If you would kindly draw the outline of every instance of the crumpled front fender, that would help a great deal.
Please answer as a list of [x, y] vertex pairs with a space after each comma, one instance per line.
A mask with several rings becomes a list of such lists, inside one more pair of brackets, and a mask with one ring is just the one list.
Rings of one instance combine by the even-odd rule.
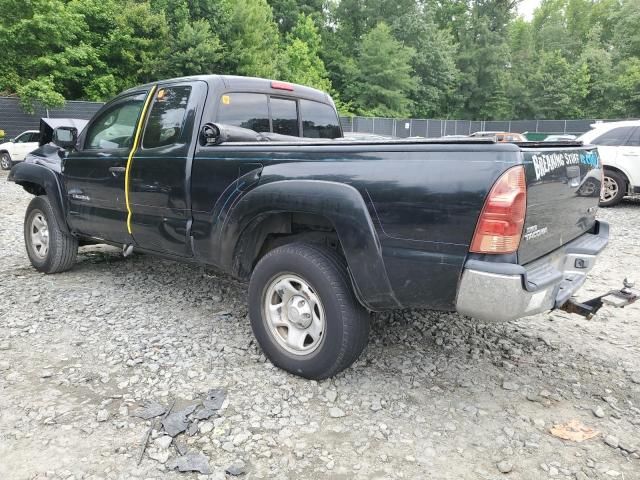
[[44, 166], [36, 164], [21, 162], [13, 167], [10, 172], [7, 180], [22, 186], [27, 192], [33, 195], [47, 195], [54, 211], [59, 227], [66, 233], [70, 233], [66, 219], [66, 203], [63, 191], [62, 181], [59, 174]]

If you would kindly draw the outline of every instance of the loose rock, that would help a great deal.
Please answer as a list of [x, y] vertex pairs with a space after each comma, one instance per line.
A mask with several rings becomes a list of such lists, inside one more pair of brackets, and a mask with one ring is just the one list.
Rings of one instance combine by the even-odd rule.
[[207, 475], [211, 473], [207, 457], [198, 452], [199, 453], [190, 453], [171, 460], [166, 463], [167, 467], [172, 470], [176, 470], [183, 472], [195, 471]]

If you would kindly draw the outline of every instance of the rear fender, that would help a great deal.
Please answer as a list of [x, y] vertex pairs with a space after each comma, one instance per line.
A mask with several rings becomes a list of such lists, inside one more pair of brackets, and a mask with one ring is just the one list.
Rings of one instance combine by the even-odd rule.
[[383, 259], [381, 246], [364, 200], [358, 191], [352, 186], [334, 182], [314, 180], [283, 180], [260, 185], [243, 196], [230, 211], [226, 217], [220, 233], [221, 260], [225, 268], [237, 274], [238, 267], [234, 261], [245, 242], [249, 242], [256, 223], [275, 214], [292, 213], [302, 213], [319, 215], [330, 221], [335, 229], [347, 262], [356, 292], [361, 302], [371, 310], [380, 310], [400, 307], [395, 297], [388, 278]]
[[63, 232], [69, 233], [69, 229], [65, 217], [65, 204], [60, 176], [46, 167], [40, 165], [22, 162], [14, 166], [11, 170], [7, 179], [21, 186], [29, 193], [33, 195], [42, 195], [46, 194], [50, 202], [56, 216], [57, 222]]

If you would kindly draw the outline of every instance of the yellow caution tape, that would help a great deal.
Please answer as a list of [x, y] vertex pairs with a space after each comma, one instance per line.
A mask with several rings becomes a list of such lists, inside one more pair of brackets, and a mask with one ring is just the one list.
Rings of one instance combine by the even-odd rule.
[[125, 197], [127, 212], [127, 225], [128, 233], [132, 234], [131, 222], [132, 212], [129, 195], [130, 185], [130, 172], [134, 154], [139, 145], [140, 136], [147, 110], [156, 88], [154, 85], [149, 92], [145, 101], [137, 126], [132, 147], [127, 160], [125, 175]]

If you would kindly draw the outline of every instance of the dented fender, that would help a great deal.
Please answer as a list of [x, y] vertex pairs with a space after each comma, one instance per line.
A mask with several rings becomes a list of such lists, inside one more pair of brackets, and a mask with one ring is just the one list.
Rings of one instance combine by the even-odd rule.
[[22, 186], [27, 192], [33, 195], [41, 195], [46, 194], [49, 199], [57, 220], [60, 227], [65, 233], [70, 233], [66, 219], [66, 204], [61, 179], [54, 171], [44, 166], [32, 163], [21, 162], [13, 167], [10, 172], [7, 180]]

